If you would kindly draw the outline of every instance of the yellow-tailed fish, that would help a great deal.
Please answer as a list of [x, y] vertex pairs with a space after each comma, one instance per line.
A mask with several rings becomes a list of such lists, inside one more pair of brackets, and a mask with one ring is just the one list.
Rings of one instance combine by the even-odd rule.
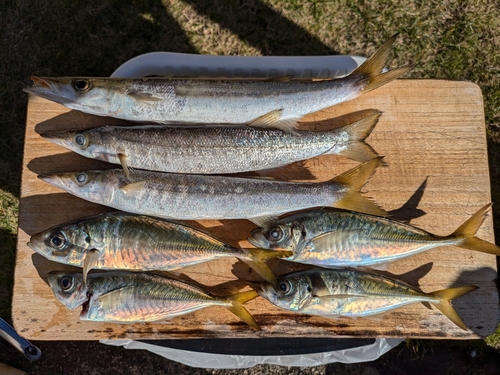
[[177, 173], [214, 174], [234, 173], [277, 168], [295, 162], [326, 154], [342, 155], [361, 162], [371, 160], [379, 155], [363, 140], [370, 134], [382, 112], [374, 111], [371, 115], [343, 127], [327, 131], [302, 131], [290, 133], [277, 129], [264, 129], [249, 127], [214, 126], [196, 127], [177, 127], [153, 125], [131, 126], [108, 126], [91, 129], [71, 131], [53, 131], [42, 134], [44, 138], [87, 157], [122, 165], [124, 169], [131, 168]]
[[456, 246], [467, 249], [496, 255], [500, 255], [500, 247], [474, 236], [483, 222], [491, 205], [489, 204], [480, 209], [454, 232], [447, 236], [438, 236], [404, 223], [388, 218], [330, 208], [315, 209], [287, 216], [252, 231], [249, 241], [259, 248], [278, 248], [293, 251], [293, 255], [285, 260], [327, 267], [347, 266], [352, 267], [372, 265], [394, 261], [423, 251], [442, 246]]
[[333, 206], [384, 215], [385, 212], [368, 199], [362, 196], [360, 190], [381, 162], [381, 158], [377, 158], [360, 165], [327, 182], [315, 183], [303, 183], [279, 181], [264, 179], [166, 173], [130, 170], [129, 178], [122, 169], [118, 169], [64, 173], [40, 176], [39, 178], [72, 194], [92, 202], [115, 208], [123, 211], [166, 218], [184, 220], [219, 219], [248, 219], [258, 223], [262, 223], [279, 214], [312, 207], [333, 205]]
[[27, 246], [52, 261], [83, 268], [84, 279], [90, 269], [117, 269], [139, 271], [162, 270], [169, 271], [219, 258], [236, 257], [248, 264], [267, 281], [275, 285], [275, 276], [271, 269], [264, 263], [265, 260], [292, 254], [288, 251], [284, 252], [269, 250], [235, 248], [198, 229], [182, 224], [148, 217], [116, 212], [104, 214], [78, 220], [55, 226], [32, 236]]
[[313, 269], [283, 276], [278, 278], [278, 289], [269, 284], [263, 284], [259, 294], [278, 307], [299, 313], [329, 317], [364, 317], [382, 314], [405, 305], [418, 302], [429, 302], [435, 306], [454, 323], [462, 329], [467, 330], [466, 326], [451, 305], [450, 301], [465, 294], [476, 290], [477, 286], [463, 286], [427, 293], [420, 292], [403, 282], [375, 274], [348, 269]]
[[[304, 82], [291, 80], [275, 79], [265, 81], [231, 80], [172, 79], [166, 78], [102, 78], [68, 77], [55, 78], [47, 77], [32, 77], [33, 85], [23, 90], [27, 92], [59, 103], [69, 108], [101, 116], [108, 116], [135, 121], [202, 123], [251, 124], [255, 126], [278, 126], [284, 129], [290, 129], [296, 120], [305, 115], [360, 96], [390, 82], [406, 73], [411, 67], [407, 66], [382, 73], [392, 46], [397, 35], [394, 35], [374, 54], [348, 76], [328, 81]], [[282, 111], [279, 125], [273, 121], [254, 121], [277, 110]]]
[[148, 322], [161, 321], [213, 306], [220, 306], [225, 307], [253, 328], [259, 330], [259, 326], [249, 312], [243, 307], [244, 303], [258, 297], [257, 291], [248, 291], [235, 294], [226, 298], [215, 297], [199, 288], [179, 280], [157, 275], [142, 273], [112, 272], [89, 274], [87, 282], [83, 283], [83, 274], [55, 271], [48, 274], [49, 284], [57, 298], [70, 310], [82, 306], [80, 320], [123, 323]]

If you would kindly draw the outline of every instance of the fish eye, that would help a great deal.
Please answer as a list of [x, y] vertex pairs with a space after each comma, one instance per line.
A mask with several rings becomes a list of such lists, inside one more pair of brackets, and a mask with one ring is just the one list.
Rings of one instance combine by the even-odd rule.
[[88, 177], [86, 173], [82, 172], [80, 173], [78, 173], [75, 178], [77, 183], [79, 186], [83, 186], [87, 181]]
[[62, 290], [64, 291], [68, 291], [71, 289], [72, 289], [74, 281], [73, 277], [66, 275], [67, 276], [64, 276], [59, 280], [59, 284]]
[[76, 134], [74, 138], [74, 142], [79, 146], [86, 147], [87, 145], [87, 139], [85, 135], [79, 133], [77, 134]]
[[87, 91], [90, 87], [90, 83], [88, 80], [84, 79], [77, 79], [72, 82], [72, 84], [75, 90], [83, 92], [83, 91]]
[[283, 230], [279, 227], [275, 227], [271, 229], [270, 229], [268, 233], [270, 240], [275, 241], [280, 241], [283, 237]]
[[63, 247], [65, 245], [66, 241], [66, 240], [65, 236], [61, 233], [57, 233], [50, 237], [50, 245], [55, 248], [59, 249]]
[[282, 280], [278, 285], [279, 289], [285, 294], [287, 294], [292, 290], [290, 281], [286, 280]]
[[308, 285], [306, 289], [308, 293], [309, 291], [309, 293], [312, 292], [312, 289], [310, 285]]

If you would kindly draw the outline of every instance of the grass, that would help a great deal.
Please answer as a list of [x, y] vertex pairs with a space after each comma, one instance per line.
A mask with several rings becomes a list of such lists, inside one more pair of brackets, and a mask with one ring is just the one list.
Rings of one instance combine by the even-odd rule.
[[[500, 146], [500, 7], [489, 0], [433, 0], [395, 1], [383, 0], [375, 2], [347, 0], [331, 1], [309, 0], [230, 1], [216, 0], [144, 0], [35, 1], [31, 2], [19, 0], [0, 2], [0, 85], [0, 226], [0, 316], [10, 321], [10, 305], [13, 275], [26, 102], [27, 96], [20, 90], [29, 83], [28, 77], [33, 74], [55, 76], [68, 75], [107, 76], [122, 63], [138, 54], [159, 50], [220, 55], [320, 55], [336, 53], [369, 55], [395, 32], [401, 33], [390, 64], [395, 67], [412, 60], [417, 64], [408, 76], [419, 78], [440, 78], [466, 80], [477, 83], [483, 90], [487, 131], [496, 235], [500, 238]], [[490, 345], [498, 347], [500, 340], [500, 330], [485, 341]]]

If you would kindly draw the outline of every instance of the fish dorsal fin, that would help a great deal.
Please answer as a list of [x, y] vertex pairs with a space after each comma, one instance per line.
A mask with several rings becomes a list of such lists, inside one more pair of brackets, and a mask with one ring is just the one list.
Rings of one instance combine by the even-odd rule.
[[97, 265], [98, 262], [100, 257], [100, 253], [98, 249], [92, 249], [86, 253], [83, 264], [83, 276], [84, 284], [86, 284], [87, 279], [87, 275], [90, 270]]
[[144, 189], [146, 182], [144, 181], [138, 181], [140, 182], [136, 182], [128, 184], [120, 188], [120, 189], [124, 194], [129, 195], [134, 195], [138, 193]]
[[124, 170], [124, 172], [127, 178], [130, 178], [130, 174], [127, 162], [127, 157], [124, 152], [123, 154], [121, 152], [117, 154], [119, 160]]
[[295, 119], [291, 119], [282, 121], [281, 119], [284, 109], [277, 109], [263, 115], [247, 123], [248, 126], [267, 129], [278, 129], [287, 132], [292, 133], [296, 131], [298, 124]]
[[163, 100], [163, 98], [157, 97], [150, 93], [139, 91], [130, 91], [126, 94], [131, 97], [132, 97], [136, 100], [141, 101], [159, 101]]
[[265, 81], [270, 82], [289, 82], [293, 79], [293, 75], [286, 75], [282, 76], [278, 76], [269, 78]]
[[272, 222], [276, 220], [277, 220], [278, 216], [274, 215], [266, 215], [268, 216], [263, 216], [250, 218], [247, 220], [249, 220], [255, 224], [260, 227], [266, 227]]

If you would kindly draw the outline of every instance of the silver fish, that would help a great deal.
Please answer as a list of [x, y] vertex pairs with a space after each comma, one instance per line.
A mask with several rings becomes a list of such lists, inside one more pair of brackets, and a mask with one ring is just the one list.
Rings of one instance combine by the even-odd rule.
[[439, 246], [455, 246], [476, 251], [500, 255], [500, 247], [474, 236], [482, 224], [491, 205], [489, 204], [480, 209], [453, 233], [447, 236], [437, 236], [408, 224], [388, 218], [328, 208], [316, 209], [287, 216], [265, 226], [252, 231], [249, 242], [260, 248], [293, 250], [293, 255], [285, 260], [325, 267], [348, 267], [368, 266], [389, 262], [413, 255]]
[[278, 289], [269, 284], [262, 284], [260, 295], [267, 299], [277, 307], [299, 313], [329, 317], [363, 317], [381, 314], [406, 305], [418, 302], [428, 302], [434, 305], [460, 328], [467, 330], [465, 325], [451, 305], [451, 300], [475, 290], [477, 286], [465, 286], [447, 289], [429, 293], [420, 292], [401, 281], [375, 274], [347, 269], [314, 269], [306, 271], [293, 273], [278, 278]]
[[311, 207], [331, 205], [384, 215], [385, 212], [368, 199], [363, 197], [359, 190], [367, 181], [381, 162], [381, 158], [377, 158], [360, 165], [327, 182], [317, 183], [299, 183], [262, 179], [164, 173], [132, 170], [129, 177], [120, 169], [75, 172], [38, 176], [42, 180], [86, 200], [129, 212], [167, 218], [184, 220], [221, 219], [248, 219], [261, 224], [280, 214]]
[[276, 129], [266, 129], [247, 127], [214, 126], [206, 127], [170, 127], [154, 125], [150, 126], [106, 126], [93, 129], [70, 131], [55, 131], [44, 133], [42, 137], [87, 157], [122, 165], [124, 169], [133, 168], [176, 173], [215, 174], [243, 172], [277, 168], [298, 161], [326, 154], [342, 155], [361, 162], [370, 160], [378, 156], [364, 141], [378, 121], [382, 112], [376, 112], [352, 124], [336, 129], [324, 132], [304, 131], [291, 133]]
[[169, 271], [219, 258], [236, 257], [249, 265], [267, 281], [275, 285], [275, 275], [264, 262], [268, 259], [290, 255], [289, 250], [285, 252], [259, 249], [241, 249], [235, 248], [219, 240], [200, 230], [184, 224], [142, 216], [118, 212], [103, 214], [58, 225], [43, 231], [32, 236], [27, 246], [52, 261], [83, 268], [84, 279], [91, 269], [116, 269], [140, 271], [160, 270]]
[[257, 292], [253, 291], [241, 292], [226, 298], [215, 297], [199, 288], [179, 280], [157, 275], [142, 273], [112, 272], [93, 274], [88, 275], [87, 283], [84, 283], [82, 274], [56, 271], [48, 273], [48, 282], [55, 296], [70, 310], [82, 306], [80, 320], [123, 323], [148, 322], [161, 321], [213, 306], [221, 306], [226, 308], [256, 330], [260, 330], [258, 325], [248, 311], [243, 307], [243, 303], [258, 297]]
[[[348, 76], [330, 81], [302, 82], [293, 80], [286, 82], [277, 79], [269, 81], [177, 79], [159, 78], [138, 78], [134, 79], [69, 77], [54, 78], [44, 77], [32, 77], [33, 86], [25, 88], [24, 91], [59, 103], [69, 108], [101, 116], [109, 116], [134, 121], [205, 123], [247, 124], [277, 110], [282, 110], [281, 119], [283, 129], [288, 129], [293, 121], [305, 115], [357, 97], [375, 89], [401, 76], [409, 70], [408, 66], [381, 73], [397, 35], [395, 35], [382, 46], [379, 50]], [[267, 126], [265, 120], [262, 125]]]

